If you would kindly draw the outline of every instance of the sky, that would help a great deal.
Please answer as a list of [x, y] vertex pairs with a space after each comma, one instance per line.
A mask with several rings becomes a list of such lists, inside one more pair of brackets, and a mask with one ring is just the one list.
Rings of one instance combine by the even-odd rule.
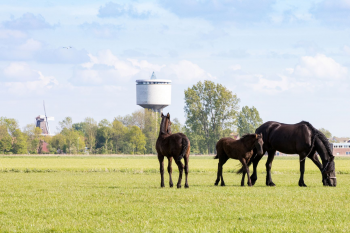
[[127, 115], [142, 108], [136, 105], [136, 79], [149, 79], [153, 71], [159, 79], [172, 79], [172, 104], [163, 110], [185, 123], [184, 102], [184, 91], [200, 81], [207, 80], [222, 84], [240, 98], [240, 107], [247, 106], [257, 108], [263, 121], [276, 121], [291, 124], [306, 120], [318, 128], [326, 128], [335, 136], [350, 136], [350, 109], [349, 105], [350, 81], [350, 0], [316, 0], [312, 1], [286, 0], [196, 0], [102, 1], [80, 0], [72, 1], [14, 0], [10, 1], [0, 0], [0, 116], [17, 119], [21, 127], [35, 122], [35, 117], [44, 113], [42, 104], [45, 99], [47, 115], [55, 117], [55, 121], [49, 123], [55, 133], [58, 122], [69, 116], [77, 123], [89, 116], [98, 121], [105, 119], [112, 121], [114, 117]]

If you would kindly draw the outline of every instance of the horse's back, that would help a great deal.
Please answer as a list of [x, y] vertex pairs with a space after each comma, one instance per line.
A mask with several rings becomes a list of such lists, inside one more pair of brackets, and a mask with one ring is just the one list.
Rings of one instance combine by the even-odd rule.
[[287, 124], [276, 122], [271, 121], [265, 123], [259, 127], [256, 131], [256, 133], [262, 133], [263, 137], [264, 145], [267, 150], [277, 150], [283, 153], [290, 154], [294, 154], [304, 150], [311, 147], [311, 137], [312, 133], [306, 124], [302, 122], [295, 124]]
[[183, 139], [187, 140], [188, 144], [188, 148], [190, 146], [189, 143], [190, 143], [187, 137], [187, 136], [182, 133], [177, 133], [175, 134], [165, 135], [157, 140], [156, 148], [158, 153], [162, 154], [163, 156], [170, 157], [175, 157], [179, 155], [182, 151], [184, 145], [183, 144]]

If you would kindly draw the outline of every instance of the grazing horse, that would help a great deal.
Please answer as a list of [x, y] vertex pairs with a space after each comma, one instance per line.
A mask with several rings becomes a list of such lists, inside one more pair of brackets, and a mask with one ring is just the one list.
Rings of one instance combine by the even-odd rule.
[[[310, 123], [305, 121], [295, 124], [286, 124], [270, 121], [257, 128], [255, 132], [263, 135], [264, 146], [263, 147], [263, 152], [268, 152], [268, 158], [266, 164], [267, 173], [266, 180], [266, 186], [275, 186], [271, 178], [271, 167], [276, 151], [279, 151], [286, 154], [299, 154], [300, 166], [300, 172], [299, 187], [306, 187], [304, 181], [305, 161], [306, 157], [310, 158], [320, 170], [322, 175], [322, 181], [324, 186], [336, 186], [337, 182], [336, 181], [334, 157], [328, 141], [323, 133], [313, 127]], [[248, 166], [253, 162], [253, 173], [251, 177], [252, 182], [254, 186], [257, 179], [257, 174], [256, 169], [259, 162], [263, 155], [256, 155], [254, 154], [252, 159], [249, 161]], [[322, 160], [322, 165], [319, 161], [315, 152], [317, 152]]]
[[247, 173], [248, 181], [248, 185], [252, 187], [252, 183], [249, 174], [249, 168], [247, 164], [253, 154], [253, 148], [259, 154], [263, 154], [263, 144], [262, 135], [254, 134], [248, 134], [237, 140], [228, 137], [226, 138], [222, 138], [217, 142], [216, 146], [217, 154], [213, 159], [219, 159], [218, 167], [217, 178], [214, 185], [218, 185], [221, 177], [221, 186], [225, 186], [225, 181], [224, 183], [222, 172], [222, 168], [229, 158], [235, 159], [239, 160], [242, 164], [242, 168], [236, 174], [242, 174], [241, 186], [245, 186], [244, 185], [245, 174]]
[[[177, 185], [177, 188], [181, 188], [181, 185], [183, 170], [185, 170], [185, 188], [189, 188], [188, 181], [188, 168], [190, 149], [190, 142], [188, 138], [184, 134], [180, 133], [172, 134], [170, 127], [171, 124], [169, 112], [165, 117], [162, 113], [161, 115], [162, 119], [161, 122], [159, 136], [156, 143], [156, 149], [158, 154], [158, 158], [160, 165], [161, 183], [161, 187], [165, 187], [164, 182], [164, 166], [163, 159], [164, 161], [164, 156], [168, 158], [168, 163], [169, 183], [170, 187], [173, 187], [172, 176], [172, 159], [174, 158], [179, 170], [179, 177]], [[180, 159], [184, 158], [185, 167], [184, 167]]]

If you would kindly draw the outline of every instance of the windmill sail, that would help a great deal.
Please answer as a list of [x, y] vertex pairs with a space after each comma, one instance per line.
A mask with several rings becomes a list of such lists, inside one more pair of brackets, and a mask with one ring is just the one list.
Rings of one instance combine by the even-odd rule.
[[43, 103], [44, 111], [45, 115], [40, 115], [37, 117], [36, 118], [36, 127], [39, 127], [42, 131], [42, 135], [51, 135], [48, 121], [53, 120], [54, 120], [54, 117], [47, 117], [45, 105], [44, 100]]

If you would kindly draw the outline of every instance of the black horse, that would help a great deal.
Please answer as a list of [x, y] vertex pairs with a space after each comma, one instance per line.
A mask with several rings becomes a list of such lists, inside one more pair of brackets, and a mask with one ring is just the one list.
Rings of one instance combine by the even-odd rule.
[[[169, 112], [165, 117], [162, 112], [161, 116], [162, 118], [160, 129], [159, 136], [156, 142], [156, 149], [158, 154], [158, 158], [160, 165], [161, 183], [161, 187], [165, 187], [164, 182], [164, 157], [168, 157], [168, 163], [169, 183], [170, 187], [173, 187], [172, 176], [172, 161], [173, 157], [178, 166], [179, 172], [179, 177], [177, 185], [177, 188], [181, 188], [181, 185], [183, 170], [185, 170], [185, 188], [189, 188], [188, 182], [188, 178], [189, 166], [188, 168], [190, 149], [190, 142], [188, 138], [184, 134], [180, 133], [172, 134], [170, 126], [171, 125], [170, 116]], [[181, 159], [184, 158], [185, 167], [182, 163]]]
[[[270, 121], [265, 123], [256, 129], [255, 133], [258, 134], [262, 133], [264, 142], [263, 149], [264, 154], [268, 151], [268, 158], [266, 164], [266, 172], [267, 170], [266, 183], [267, 186], [275, 186], [271, 178], [271, 167], [276, 151], [279, 151], [286, 154], [299, 154], [300, 162], [300, 173], [299, 186], [306, 187], [304, 181], [305, 161], [306, 157], [310, 158], [320, 170], [322, 174], [322, 181], [324, 186], [336, 186], [337, 182], [336, 181], [334, 157], [328, 141], [323, 133], [313, 127], [310, 123], [305, 121], [295, 124], [286, 124]], [[254, 185], [257, 179], [257, 173], [256, 169], [259, 162], [263, 155], [258, 155], [254, 154], [248, 164], [248, 166], [253, 162], [253, 173], [251, 177], [252, 184]], [[318, 153], [322, 161], [322, 164], [319, 162], [316, 152]]]

